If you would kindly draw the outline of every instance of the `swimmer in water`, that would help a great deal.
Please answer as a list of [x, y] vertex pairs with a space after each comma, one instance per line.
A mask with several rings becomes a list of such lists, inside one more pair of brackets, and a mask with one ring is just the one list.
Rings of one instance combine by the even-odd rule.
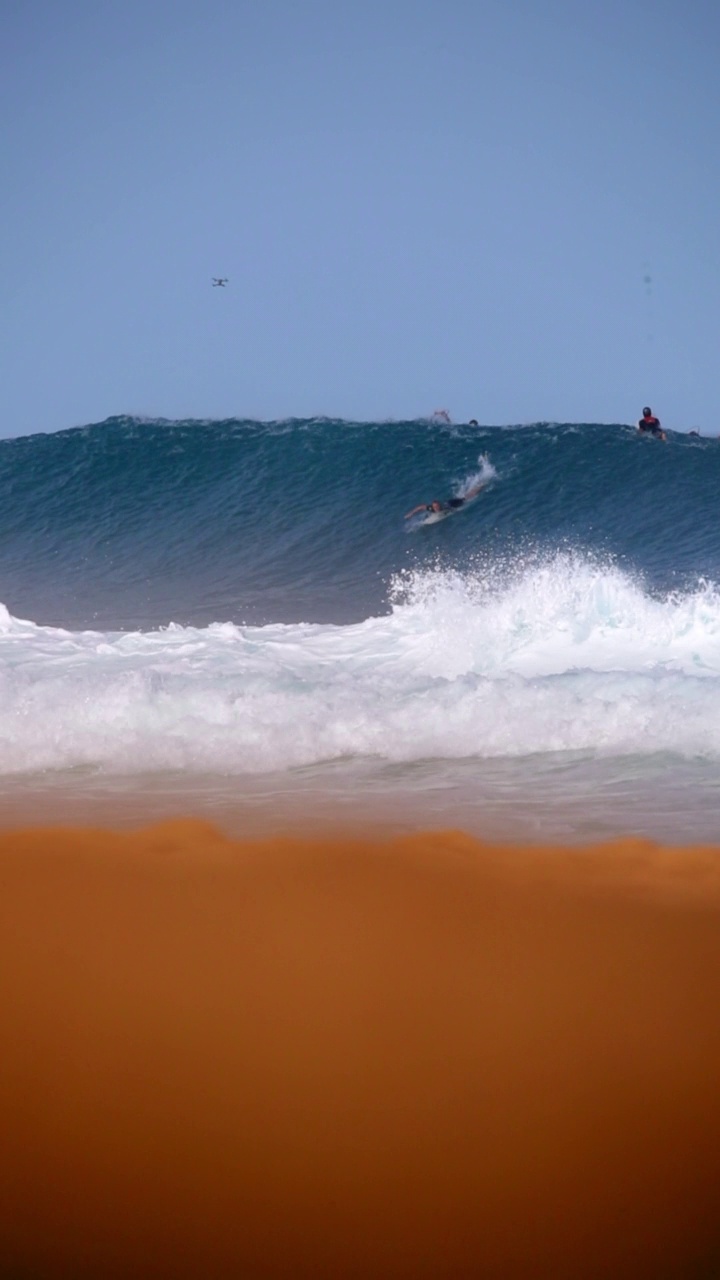
[[443, 501], [435, 500], [428, 504], [420, 504], [404, 515], [406, 520], [421, 511], [425, 511], [431, 514], [445, 514], [460, 508], [476, 496], [486, 486], [487, 480], [473, 487], [464, 497], [455, 497]]

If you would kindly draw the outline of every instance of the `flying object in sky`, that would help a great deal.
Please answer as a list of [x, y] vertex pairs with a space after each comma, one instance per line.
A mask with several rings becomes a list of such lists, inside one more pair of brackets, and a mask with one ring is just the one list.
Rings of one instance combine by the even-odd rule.
[[213, 287], [225, 287], [228, 281], [228, 278], [221, 278], [213, 277]]

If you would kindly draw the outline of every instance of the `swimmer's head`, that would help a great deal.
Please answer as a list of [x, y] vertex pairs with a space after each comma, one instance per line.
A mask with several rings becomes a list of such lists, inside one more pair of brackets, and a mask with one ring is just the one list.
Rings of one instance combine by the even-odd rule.
[[652, 417], [652, 412], [651, 408], [646, 406], [642, 411], [644, 417]]

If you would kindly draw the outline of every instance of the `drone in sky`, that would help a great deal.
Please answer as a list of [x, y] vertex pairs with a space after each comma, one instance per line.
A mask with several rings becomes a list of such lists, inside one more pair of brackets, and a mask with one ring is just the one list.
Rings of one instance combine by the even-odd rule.
[[213, 277], [213, 287], [225, 287], [228, 281], [228, 278], [223, 278]]

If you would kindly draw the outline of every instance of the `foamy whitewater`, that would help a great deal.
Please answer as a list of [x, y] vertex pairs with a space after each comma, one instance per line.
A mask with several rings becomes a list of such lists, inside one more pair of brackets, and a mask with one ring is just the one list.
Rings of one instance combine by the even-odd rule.
[[[212, 812], [240, 831], [271, 811], [279, 829], [312, 812], [331, 822], [359, 818], [397, 827], [456, 826], [492, 837], [576, 840], [632, 831], [670, 842], [720, 838], [720, 548], [715, 511], [720, 474], [720, 441], [669, 435], [667, 443], [639, 438], [632, 427], [582, 425], [472, 428], [427, 422], [359, 424], [332, 421], [175, 423], [114, 419], [96, 426], [0, 442], [0, 478], [5, 528], [0, 563], [0, 796], [141, 794], [150, 811]], [[466, 494], [482, 482], [480, 494], [432, 527], [404, 514], [419, 503]]]

